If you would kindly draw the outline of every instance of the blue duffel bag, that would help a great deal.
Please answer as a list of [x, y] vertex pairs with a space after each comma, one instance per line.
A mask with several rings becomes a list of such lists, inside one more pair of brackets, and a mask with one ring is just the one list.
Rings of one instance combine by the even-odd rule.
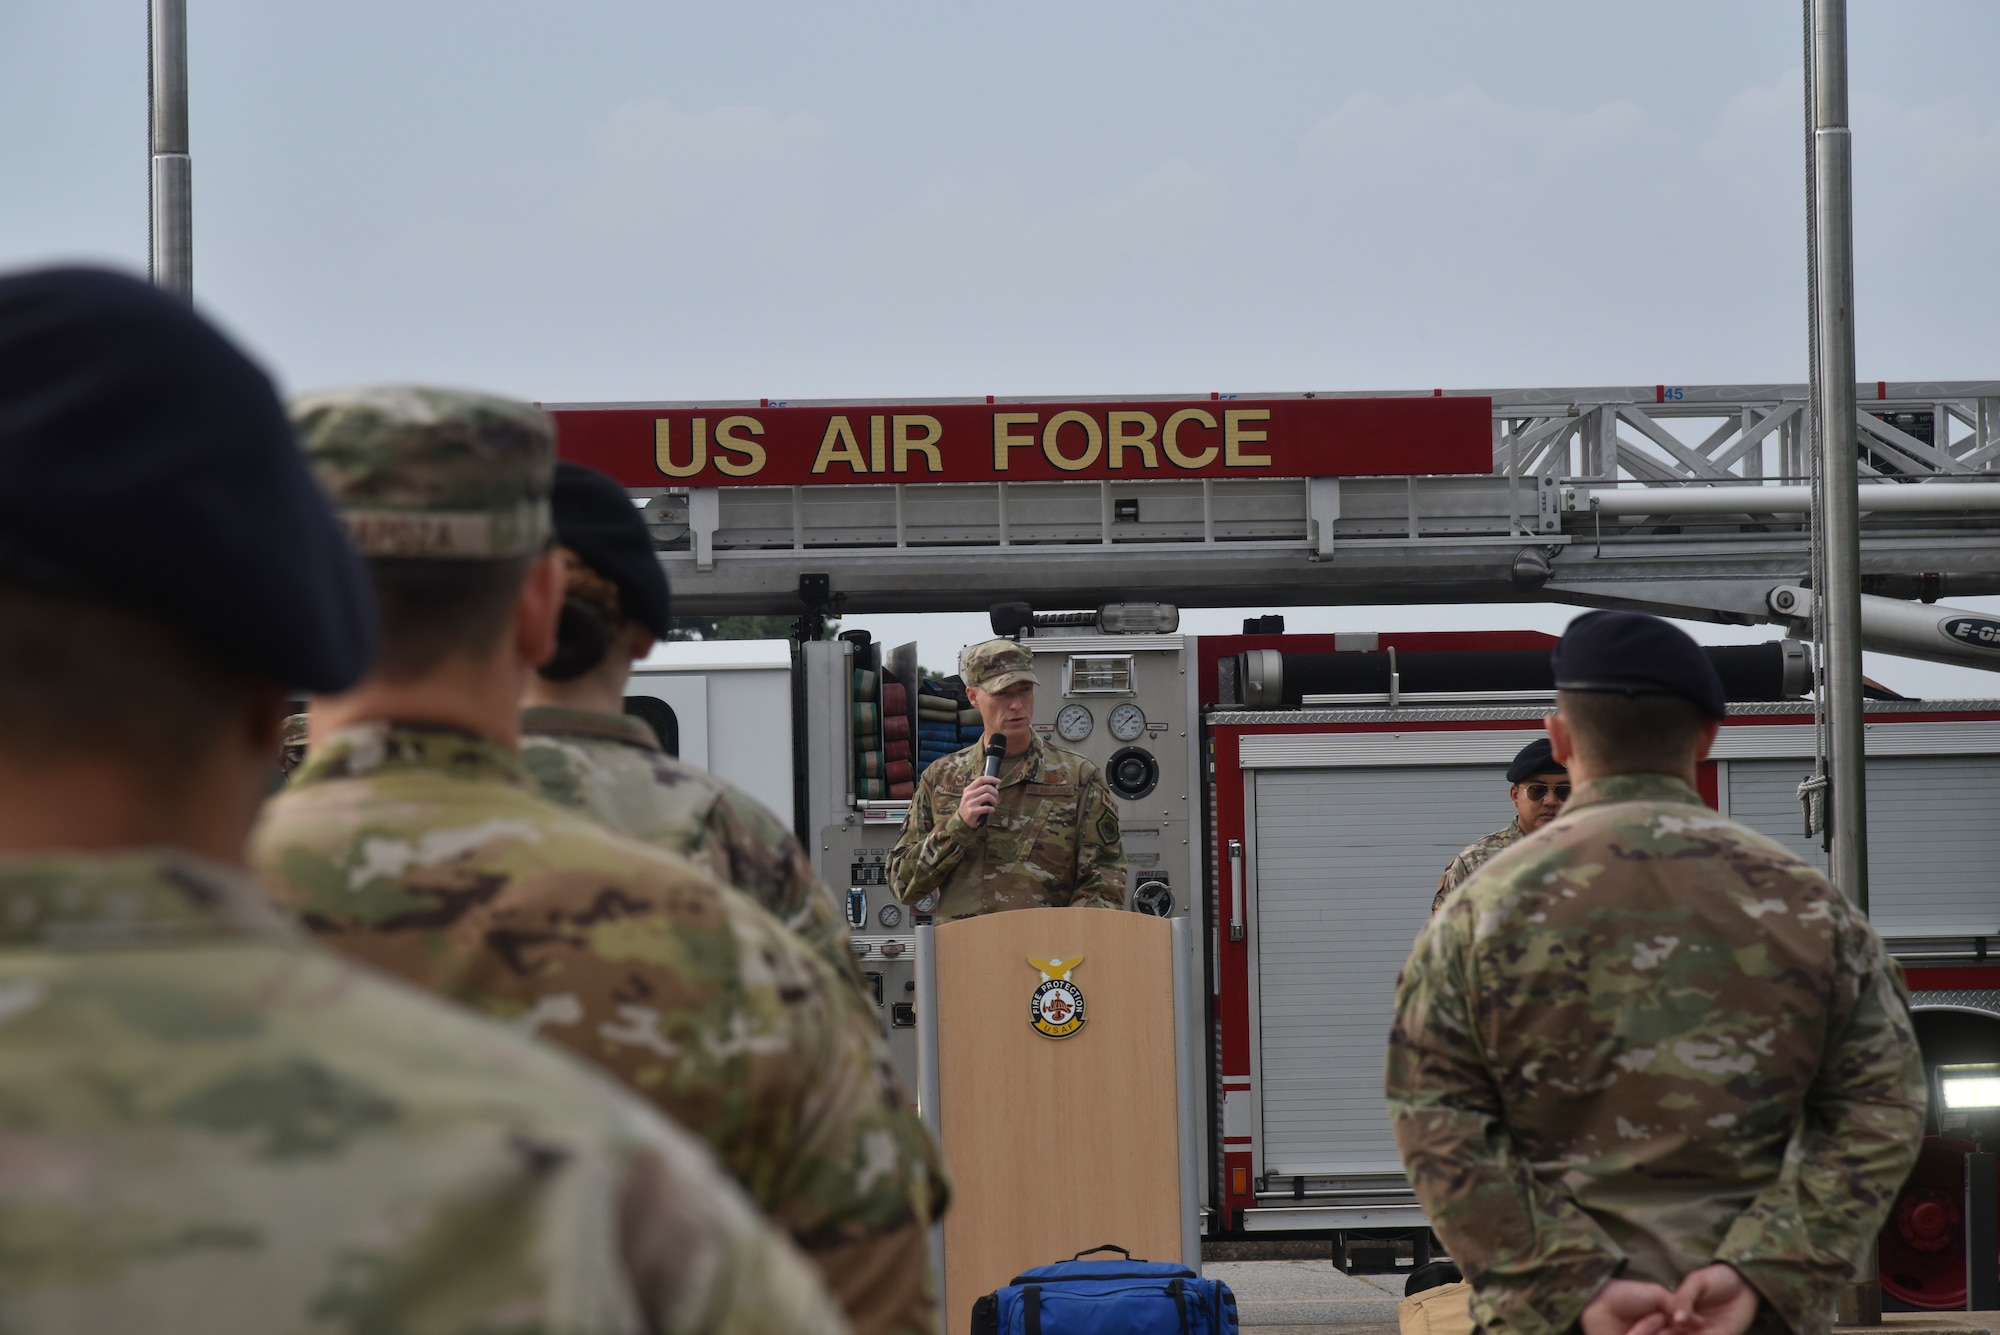
[[[1030, 1269], [1005, 1287], [976, 1300], [972, 1312], [971, 1335], [1236, 1335], [1239, 1329], [1235, 1296], [1225, 1283], [1201, 1278], [1183, 1264], [1134, 1260], [1124, 1248], [1106, 1245], [1080, 1252], [1072, 1260]], [[1104, 1251], [1118, 1252], [1123, 1260], [1085, 1260], [1080, 1258]]]

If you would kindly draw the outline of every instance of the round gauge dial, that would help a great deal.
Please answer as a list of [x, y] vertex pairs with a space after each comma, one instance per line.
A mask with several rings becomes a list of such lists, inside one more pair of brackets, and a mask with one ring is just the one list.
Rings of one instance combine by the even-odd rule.
[[1115, 707], [1109, 715], [1108, 726], [1113, 737], [1121, 741], [1132, 741], [1140, 737], [1146, 729], [1146, 718], [1140, 707], [1132, 703], [1124, 703]]
[[1094, 726], [1094, 719], [1088, 708], [1083, 705], [1074, 703], [1064, 706], [1059, 712], [1056, 719], [1056, 730], [1061, 738], [1070, 742], [1082, 741], [1090, 734]]
[[878, 912], [878, 920], [881, 926], [887, 929], [893, 929], [900, 925], [903, 915], [903, 908], [898, 904], [884, 904]]

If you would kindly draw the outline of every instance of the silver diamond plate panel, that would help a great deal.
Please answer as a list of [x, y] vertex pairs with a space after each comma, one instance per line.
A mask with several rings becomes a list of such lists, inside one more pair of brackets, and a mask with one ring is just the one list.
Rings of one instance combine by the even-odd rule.
[[1978, 990], [1945, 990], [1912, 992], [1912, 1009], [1917, 1011], [1930, 1010], [1976, 1010], [2000, 1017], [2000, 989]]

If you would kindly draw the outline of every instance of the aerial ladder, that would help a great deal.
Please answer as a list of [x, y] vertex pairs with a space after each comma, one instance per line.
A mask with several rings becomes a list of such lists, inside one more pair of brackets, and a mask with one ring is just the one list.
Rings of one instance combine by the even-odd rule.
[[[608, 469], [642, 503], [682, 610], [697, 615], [981, 610], [1032, 589], [1038, 606], [1086, 607], [1142, 599], [1192, 606], [1360, 605], [1545, 601], [1801, 631], [1811, 617], [1806, 385], [1651, 386], [1374, 393], [1308, 392], [1142, 398], [555, 404], [567, 454]], [[1980, 667], [2000, 665], [2000, 619], [1935, 603], [2000, 591], [2000, 382], [1869, 382], [1856, 387], [1865, 643], [1870, 650]], [[1170, 455], [1163, 424], [1182, 420]]]

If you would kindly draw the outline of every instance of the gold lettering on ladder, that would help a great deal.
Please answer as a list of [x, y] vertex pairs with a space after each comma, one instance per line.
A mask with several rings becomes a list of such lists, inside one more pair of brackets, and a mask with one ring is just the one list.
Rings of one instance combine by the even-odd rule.
[[830, 419], [811, 470], [814, 475], [824, 475], [831, 464], [838, 462], [847, 464], [852, 472], [865, 475], [869, 468], [847, 416], [835, 416]]
[[993, 467], [996, 472], [1008, 471], [1008, 450], [1036, 444], [1034, 435], [1014, 435], [1007, 428], [1017, 425], [1034, 425], [1039, 419], [1039, 413], [1014, 412], [1010, 413], [997, 413], [993, 416], [994, 446]]
[[[737, 430], [746, 430], [753, 436], [761, 436], [764, 432], [763, 424], [748, 415], [735, 415], [723, 419], [717, 426], [715, 436], [715, 466], [718, 471], [733, 477], [751, 477], [762, 471], [767, 461], [766, 452], [761, 444], [735, 434]], [[745, 456], [743, 463], [724, 457], [723, 451]]]
[[[1159, 467], [1154, 442], [1158, 427], [1157, 419], [1151, 414], [1143, 411], [1113, 411], [1108, 416], [1108, 467], [1115, 470], [1124, 468], [1123, 453], [1127, 448], [1139, 453], [1144, 468], [1151, 470]], [[1129, 434], [1124, 429], [1134, 424], [1142, 428], [1138, 434]]]
[[[938, 473], [944, 471], [937, 442], [942, 436], [941, 424], [934, 415], [897, 415], [892, 420], [892, 451], [894, 471], [899, 474], [908, 472], [909, 454], [920, 453], [926, 458], [928, 473]], [[919, 428], [925, 433], [919, 436], [911, 433]]]
[[656, 421], [656, 467], [666, 476], [684, 478], [696, 476], [705, 469], [707, 461], [707, 422], [705, 418], [693, 418], [691, 437], [692, 442], [689, 461], [685, 466], [674, 464], [671, 453], [671, 419], [659, 417]]
[[1182, 424], [1191, 422], [1199, 424], [1203, 428], [1212, 430], [1217, 426], [1214, 417], [1204, 410], [1191, 408], [1177, 411], [1168, 418], [1162, 433], [1162, 447], [1169, 460], [1180, 468], [1192, 470], [1202, 468], [1213, 462], [1218, 454], [1217, 446], [1209, 445], [1196, 454], [1185, 454], [1179, 446], [1178, 434]]

